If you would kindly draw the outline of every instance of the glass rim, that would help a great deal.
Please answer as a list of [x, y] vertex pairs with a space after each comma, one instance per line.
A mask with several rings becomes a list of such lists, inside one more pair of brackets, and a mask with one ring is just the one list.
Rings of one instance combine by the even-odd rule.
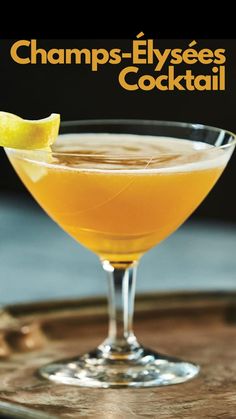
[[[197, 130], [210, 130], [216, 133], [219, 133], [219, 139], [222, 133], [229, 135], [229, 142], [222, 145], [214, 145], [211, 147], [204, 149], [194, 149], [192, 153], [203, 153], [222, 149], [226, 149], [236, 145], [236, 133], [226, 129], [204, 124], [178, 121], [159, 120], [139, 119], [89, 119], [75, 120], [61, 121], [60, 127], [72, 127], [77, 126], [97, 125], [101, 124], [108, 125], [119, 124], [124, 125], [138, 125], [143, 126], [148, 125], [168, 127], [190, 128]], [[80, 157], [91, 157], [92, 154], [85, 153], [74, 153], [42, 149], [22, 149], [18, 148], [4, 147], [4, 149], [12, 152], [33, 153], [37, 153], [43, 155], [63, 156]], [[150, 157], [150, 154], [144, 154], [139, 157], [133, 153], [117, 154], [113, 154], [112, 152], [108, 154], [93, 154], [92, 156], [101, 158], [106, 157], [106, 158], [111, 157], [115, 159], [136, 157], [135, 158]], [[166, 152], [168, 153], [161, 153], [161, 156], [167, 156], [176, 155], [176, 153]], [[187, 138], [179, 138], [179, 140], [195, 141]], [[145, 136], [145, 134], [137, 134], [127, 133], [127, 134]], [[147, 135], [155, 137], [156, 135], [149, 134]], [[106, 134], [106, 132], [100, 133], [95, 134]], [[201, 142], [207, 144], [204, 140]], [[58, 137], [64, 134], [59, 134]], [[126, 133], [120, 133], [125, 135]]]

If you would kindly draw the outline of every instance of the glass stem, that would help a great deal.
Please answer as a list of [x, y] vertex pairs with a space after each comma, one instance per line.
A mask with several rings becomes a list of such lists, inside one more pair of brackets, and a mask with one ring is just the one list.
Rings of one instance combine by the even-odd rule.
[[112, 263], [108, 261], [103, 261], [103, 268], [107, 274], [109, 291], [108, 298], [109, 326], [108, 337], [99, 348], [107, 358], [122, 359], [126, 358], [129, 359], [135, 358], [140, 355], [141, 347], [138, 343], [132, 329], [133, 321], [135, 290], [137, 263], [124, 264]]

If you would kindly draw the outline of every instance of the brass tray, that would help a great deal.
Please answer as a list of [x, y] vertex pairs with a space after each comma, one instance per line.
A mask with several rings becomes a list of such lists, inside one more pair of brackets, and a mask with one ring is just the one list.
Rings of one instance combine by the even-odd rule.
[[58, 358], [73, 356], [93, 348], [105, 337], [107, 328], [106, 300], [102, 298], [38, 303], [7, 306], [0, 311], [0, 413], [13, 418], [35, 419], [70, 418], [124, 419], [135, 418], [182, 418], [236, 418], [236, 292], [224, 292], [206, 293], [192, 292], [188, 293], [148, 294], [136, 297], [135, 332], [147, 346], [200, 364], [201, 370], [200, 376], [187, 383], [160, 388], [132, 389], [89, 389], [50, 383], [37, 375], [37, 369], [42, 365]]

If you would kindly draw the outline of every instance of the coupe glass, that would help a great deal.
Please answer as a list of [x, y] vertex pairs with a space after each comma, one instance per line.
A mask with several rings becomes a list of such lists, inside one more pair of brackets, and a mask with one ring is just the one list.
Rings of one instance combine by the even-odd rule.
[[[59, 360], [41, 367], [39, 373], [44, 377], [55, 382], [88, 387], [142, 387], [159, 386], [182, 383], [196, 376], [199, 371], [199, 366], [193, 363], [154, 351], [141, 345], [133, 333], [132, 324], [134, 304], [136, 274], [138, 263], [143, 254], [168, 236], [181, 225], [206, 196], [223, 171], [233, 151], [235, 144], [235, 136], [228, 131], [203, 125], [171, 122], [129, 120], [88, 120], [62, 123], [59, 136], [51, 151], [5, 149], [14, 168], [33, 196], [51, 217], [68, 233], [82, 244], [98, 255], [108, 279], [108, 306], [109, 320], [108, 337], [94, 350], [71, 359]], [[188, 140], [189, 147], [187, 155], [182, 151], [183, 140]], [[172, 144], [173, 148], [157, 148], [161, 138], [162, 144]], [[133, 147], [129, 140], [133, 134], [138, 136]], [[85, 134], [83, 144], [81, 152], [81, 134]]]

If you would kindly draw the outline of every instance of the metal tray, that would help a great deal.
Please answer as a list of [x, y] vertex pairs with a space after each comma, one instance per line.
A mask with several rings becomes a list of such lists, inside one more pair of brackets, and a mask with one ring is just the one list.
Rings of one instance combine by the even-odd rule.
[[76, 355], [94, 347], [105, 337], [107, 329], [106, 302], [103, 298], [23, 304], [4, 307], [0, 313], [0, 413], [15, 418], [33, 419], [66, 418], [104, 418], [108, 419], [150, 418], [225, 418], [236, 418], [236, 292], [196, 293], [186, 293], [151, 294], [138, 296], [136, 300], [135, 331], [138, 337], [146, 345], [162, 352], [188, 359], [201, 365], [201, 374], [192, 381], [182, 384], [160, 388], [132, 389], [89, 389], [50, 383], [37, 375], [38, 367], [54, 359]]

